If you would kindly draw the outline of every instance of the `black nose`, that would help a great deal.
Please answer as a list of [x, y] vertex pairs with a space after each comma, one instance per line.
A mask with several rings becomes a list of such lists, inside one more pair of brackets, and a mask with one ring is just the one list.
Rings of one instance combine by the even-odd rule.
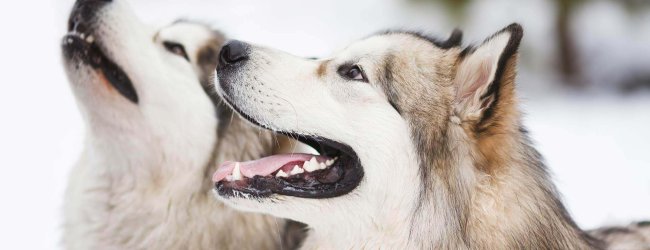
[[228, 64], [233, 64], [238, 62], [243, 61], [248, 59], [248, 46], [246, 43], [236, 40], [232, 40], [222, 47], [220, 54], [220, 63], [224, 66]]
[[113, 1], [111, 0], [77, 0], [74, 5], [69, 17], [68, 26], [68, 31], [75, 30], [80, 33], [84, 33], [88, 31], [89, 22], [92, 22], [96, 13], [104, 6]]

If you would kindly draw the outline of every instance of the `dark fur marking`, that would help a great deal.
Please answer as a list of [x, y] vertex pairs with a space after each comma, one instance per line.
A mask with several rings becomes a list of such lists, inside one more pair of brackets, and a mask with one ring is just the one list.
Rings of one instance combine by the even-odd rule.
[[307, 225], [302, 223], [290, 220], [287, 220], [287, 223], [286, 223], [282, 233], [281, 243], [282, 249], [299, 249], [307, 235], [308, 227]]
[[202, 48], [197, 52], [197, 60], [199, 65], [214, 65], [215, 68], [216, 66], [216, 62], [218, 62], [218, 55], [219, 51], [218, 50], [219, 48], [215, 46], [214, 48], [210, 46], [206, 46]]
[[476, 49], [476, 47], [474, 46], [469, 46], [464, 49], [463, 49], [459, 55], [459, 59], [461, 60], [465, 58], [468, 55], [473, 53]]
[[641, 222], [637, 222], [636, 225], [639, 227], [650, 227], [650, 221], [639, 221]]
[[448, 49], [460, 46], [462, 41], [462, 36], [463, 38], [462, 32], [458, 29], [454, 29], [448, 39], [444, 40], [431, 36], [421, 32], [416, 31], [402, 30], [388, 30], [376, 33], [378, 35], [404, 34], [410, 35], [428, 42], [439, 48], [444, 49]]
[[[328, 65], [330, 61], [328, 60], [321, 62], [318, 67], [316, 73], [318, 77], [323, 77], [325, 74], [327, 69], [327, 65]], [[315, 59], [311, 59], [309, 60], [313, 60]]]
[[393, 74], [393, 67], [394, 55], [388, 55], [385, 60], [383, 67], [384, 70], [383, 79], [380, 80], [382, 87], [390, 105], [401, 115], [402, 114], [400, 106], [397, 104], [399, 103], [398, 96], [391, 83], [394, 79]]
[[[215, 114], [218, 119], [217, 134], [221, 139], [226, 129], [231, 122], [233, 116], [233, 112], [214, 91], [213, 84], [215, 69], [218, 64], [220, 50], [223, 44], [226, 39], [224, 34], [216, 30], [212, 30], [212, 34], [211, 38], [207, 43], [202, 45], [200, 49], [196, 53], [197, 63], [200, 67], [200, 71], [199, 80], [204, 91], [208, 96], [212, 102], [215, 108]], [[176, 23], [184, 22], [200, 24], [202, 23], [182, 19], [175, 22]], [[202, 24], [207, 28], [208, 24]]]
[[611, 228], [606, 228], [599, 232], [604, 235], [615, 234], [627, 234], [632, 232], [630, 229], [622, 227], [609, 227]]
[[511, 35], [509, 41], [499, 59], [493, 82], [489, 85], [487, 92], [480, 99], [485, 99], [492, 96], [493, 100], [489, 107], [483, 112], [481, 119], [479, 123], [479, 128], [486, 121], [494, 116], [495, 108], [497, 107], [500, 97], [500, 93], [502, 82], [502, 77], [508, 62], [517, 53], [523, 34], [523, 29], [519, 24], [513, 23], [495, 34], [486, 40], [484, 43], [505, 32], [509, 32]]

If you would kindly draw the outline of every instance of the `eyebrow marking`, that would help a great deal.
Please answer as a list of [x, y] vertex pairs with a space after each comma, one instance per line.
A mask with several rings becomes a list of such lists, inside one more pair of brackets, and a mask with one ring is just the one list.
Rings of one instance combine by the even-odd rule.
[[330, 62], [330, 60], [326, 60], [322, 62], [318, 65], [317, 72], [316, 72], [318, 77], [323, 77], [325, 75], [328, 63]]
[[398, 104], [399, 100], [397, 93], [393, 85], [394, 77], [394, 69], [395, 55], [389, 53], [384, 59], [383, 69], [384, 71], [383, 78], [380, 82], [380, 85], [386, 96], [390, 105], [401, 115], [401, 108]]

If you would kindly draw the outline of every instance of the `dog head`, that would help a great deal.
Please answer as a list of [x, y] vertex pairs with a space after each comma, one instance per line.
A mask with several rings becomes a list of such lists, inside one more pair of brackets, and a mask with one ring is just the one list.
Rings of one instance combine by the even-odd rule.
[[[450, 188], [482, 166], [485, 157], [477, 158], [475, 148], [490, 142], [497, 130], [511, 125], [513, 82], [518, 46], [522, 36], [521, 26], [513, 24], [498, 32], [477, 47], [461, 48], [461, 31], [454, 31], [448, 39], [438, 40], [417, 33], [395, 31], [374, 35], [352, 44], [333, 56], [322, 60], [307, 60], [278, 51], [233, 40], [222, 49], [215, 87], [225, 101], [244, 118], [261, 127], [297, 138], [318, 150], [321, 155], [277, 155], [251, 162], [236, 163], [226, 162], [215, 174], [216, 192], [220, 199], [240, 209], [267, 213], [304, 222], [313, 226], [359, 221], [379, 227], [389, 227], [395, 223], [407, 223], [417, 209], [422, 196], [430, 196], [438, 184]], [[446, 195], [435, 199], [453, 199]]]
[[[218, 53], [224, 39], [222, 35], [201, 24], [182, 21], [160, 29], [155, 29], [141, 22], [124, 1], [79, 0], [75, 4], [69, 18], [68, 27], [69, 32], [63, 37], [62, 46], [64, 63], [74, 94], [87, 125], [92, 142], [102, 146], [118, 146], [113, 150], [123, 158], [146, 157], [146, 152], [160, 152], [161, 145], [171, 145], [175, 148], [201, 148], [195, 152], [188, 152], [188, 157], [206, 158], [214, 144], [217, 123], [213, 105], [201, 86], [200, 81], [206, 84], [218, 60]], [[138, 151], [137, 156], [125, 155], [119, 152], [134, 150], [134, 146]]]

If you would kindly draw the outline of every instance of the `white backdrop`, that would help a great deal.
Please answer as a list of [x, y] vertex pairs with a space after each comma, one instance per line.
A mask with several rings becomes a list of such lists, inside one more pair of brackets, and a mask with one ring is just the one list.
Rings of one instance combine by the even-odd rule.
[[[469, 41], [477, 41], [512, 21], [522, 22], [526, 30], [522, 59], [524, 63], [520, 79], [527, 124], [553, 172], [570, 211], [581, 227], [590, 228], [609, 223], [625, 223], [637, 219], [650, 219], [650, 93], [623, 96], [597, 91], [579, 94], [557, 88], [556, 80], [543, 68], [548, 66], [551, 34], [549, 20], [552, 14], [545, 1], [533, 0], [506, 5], [504, 1], [478, 1], [470, 7], [471, 17], [463, 26]], [[0, 125], [0, 249], [59, 249], [62, 197], [68, 172], [81, 149], [84, 129], [60, 63], [59, 39], [64, 33], [66, 15], [73, 1], [30, 0], [0, 2], [0, 77]], [[428, 30], [435, 34], [446, 34], [453, 26], [441, 8], [408, 6], [397, 0], [319, 1], [283, 0], [279, 1], [250, 0], [228, 1], [169, 0], [161, 1], [133, 0], [133, 5], [144, 19], [154, 24], [163, 25], [178, 17], [188, 17], [213, 23], [231, 36], [282, 49], [304, 56], [322, 56], [352, 40], [387, 27], [405, 27]], [[594, 8], [598, 18], [625, 25], [625, 20], [605, 6]], [[636, 33], [636, 39], [648, 39], [648, 25], [617, 35], [624, 40], [626, 34]], [[607, 65], [614, 67], [632, 61], [634, 53], [628, 53]], [[587, 13], [581, 18], [588, 19], [594, 16]], [[587, 33], [582, 41], [590, 41]], [[607, 71], [608, 66], [597, 71]]]

